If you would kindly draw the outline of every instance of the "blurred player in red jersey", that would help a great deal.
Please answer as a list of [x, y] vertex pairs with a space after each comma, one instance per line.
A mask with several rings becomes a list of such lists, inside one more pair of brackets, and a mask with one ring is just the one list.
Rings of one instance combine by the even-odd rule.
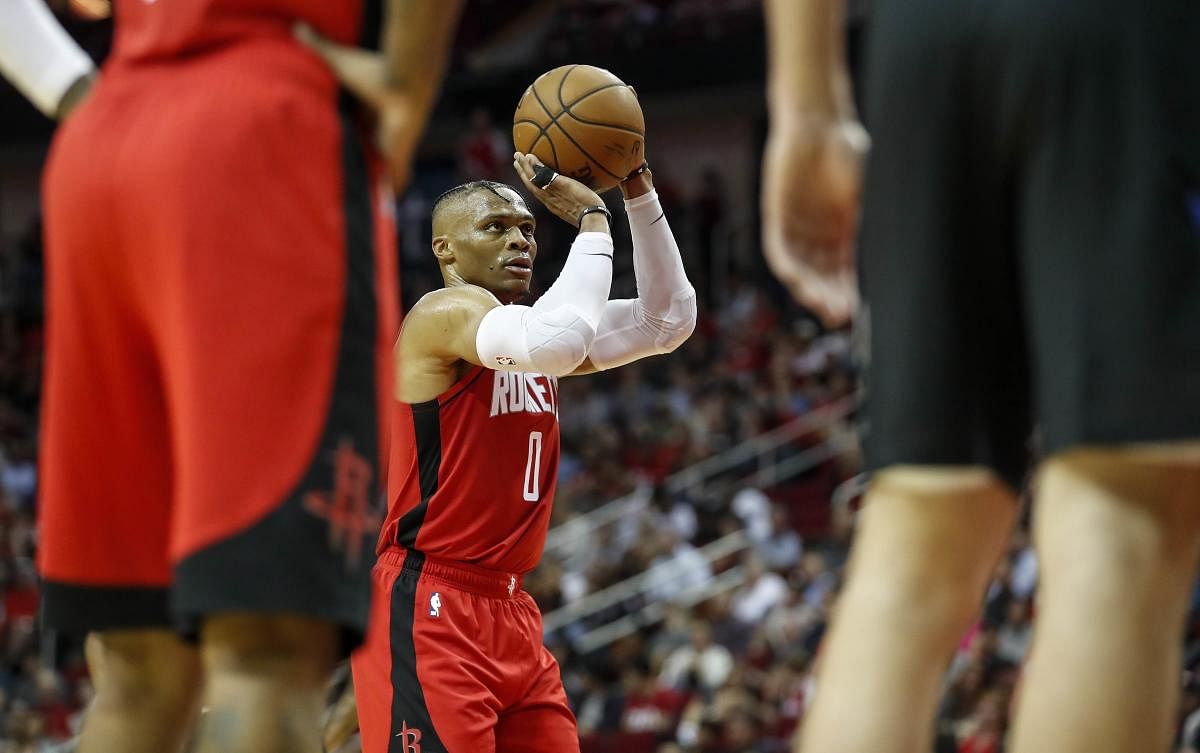
[[[322, 691], [331, 666], [366, 628], [381, 442], [376, 400], [392, 383], [389, 348], [397, 326], [394, 260], [378, 213], [387, 193], [356, 111], [325, 63], [293, 35], [298, 22], [346, 44], [382, 35], [386, 51], [375, 70], [380, 141], [399, 189], [440, 82], [460, 3], [389, 0], [386, 10], [365, 0], [117, 0], [115, 48], [94, 89], [57, 132], [43, 181], [49, 290], [48, 352], [42, 432], [39, 566], [44, 579], [43, 618], [47, 628], [97, 635], [105, 667], [80, 740], [83, 753], [179, 750], [198, 702], [209, 708], [197, 740], [198, 751], [318, 752]], [[0, 62], [44, 110], [61, 114], [88, 72], [43, 7], [17, 0], [0, 10], [7, 32], [17, 12], [27, 45], [5, 45]], [[199, 638], [199, 650], [177, 637], [176, 628]]]
[[559, 456], [557, 377], [594, 372], [673, 350], [690, 335], [696, 320], [695, 294], [645, 167], [621, 183], [632, 230], [639, 298], [609, 301], [613, 248], [607, 211], [595, 192], [519, 153], [514, 164], [529, 190], [557, 216], [580, 229], [559, 278], [531, 307], [514, 303], [527, 295], [537, 250], [532, 213], [514, 188], [485, 180], [464, 184], [439, 197], [433, 211], [433, 249], [447, 287], [424, 296], [409, 312], [395, 350], [397, 373], [389, 479], [389, 506], [374, 574], [375, 597], [368, 640], [352, 659], [364, 752], [578, 751], [578, 736], [554, 659], [543, 646], [539, 608], [521, 587], [522, 578], [540, 559], [551, 511]]

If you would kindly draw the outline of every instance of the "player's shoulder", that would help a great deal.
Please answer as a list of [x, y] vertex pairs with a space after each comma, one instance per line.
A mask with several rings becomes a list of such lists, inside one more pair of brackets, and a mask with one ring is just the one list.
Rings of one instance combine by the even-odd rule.
[[452, 287], [442, 288], [425, 294], [410, 309], [406, 318], [410, 320], [414, 317], [423, 318], [438, 318], [481, 308], [488, 309], [501, 305], [499, 300], [490, 291], [475, 285], [458, 285]]
[[435, 350], [447, 345], [456, 334], [468, 331], [471, 321], [478, 321], [491, 309], [501, 305], [499, 301], [489, 290], [473, 285], [460, 285], [433, 291], [420, 298], [405, 315], [399, 341], [420, 348], [431, 348]]

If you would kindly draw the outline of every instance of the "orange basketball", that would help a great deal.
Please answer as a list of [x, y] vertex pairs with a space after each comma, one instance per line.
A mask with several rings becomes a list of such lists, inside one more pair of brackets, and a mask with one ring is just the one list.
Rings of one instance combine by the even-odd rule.
[[645, 128], [643, 115], [634, 90], [608, 71], [594, 66], [576, 64], [559, 67], [540, 75], [521, 97], [514, 114], [513, 137], [516, 150], [534, 154], [545, 164], [564, 174], [581, 181], [597, 192], [614, 187], [643, 161]]

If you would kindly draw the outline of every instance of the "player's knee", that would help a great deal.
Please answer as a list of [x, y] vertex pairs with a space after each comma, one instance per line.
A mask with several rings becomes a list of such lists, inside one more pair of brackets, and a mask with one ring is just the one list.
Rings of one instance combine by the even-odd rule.
[[875, 475], [863, 513], [856, 552], [852, 561], [851, 586], [862, 609], [875, 610], [879, 619], [908, 626], [912, 629], [962, 629], [976, 614], [986, 585], [1010, 527], [1015, 508], [1011, 493], [990, 471], [980, 468], [892, 467]]
[[1091, 538], [1112, 547], [1139, 547], [1169, 558], [1184, 557], [1191, 568], [1194, 548], [1200, 540], [1200, 473], [1200, 465], [1188, 462], [1183, 455], [1163, 454], [1156, 448], [1087, 449], [1063, 452], [1045, 461], [1041, 470], [1039, 503], [1046, 505], [1070, 505], [1081, 513], [1090, 513], [1093, 524]]
[[1140, 596], [1154, 600], [1160, 594], [1173, 594], [1190, 582], [1200, 541], [1200, 467], [1149, 460], [1141, 452], [1106, 449], [1079, 449], [1057, 455], [1043, 463], [1039, 484], [1039, 533], [1051, 549], [1044, 575], [1048, 587], [1079, 603], [1089, 603], [1100, 609], [1117, 608]]
[[195, 699], [199, 685], [199, 661], [195, 650], [170, 632], [163, 630], [132, 630], [128, 631], [107, 631], [89, 636], [87, 652], [96, 690], [96, 705], [130, 713], [188, 709]]
[[855, 564], [844, 598], [848, 600], [866, 621], [905, 633], [928, 635], [934, 632], [949, 631], [956, 634], [962, 634], [978, 611], [983, 589], [976, 578], [969, 577], [922, 553], [908, 552], [892, 559], [887, 566], [882, 559], [876, 560], [877, 566], [864, 568]]
[[914, 625], [947, 626], [960, 633], [977, 614], [982, 596], [982, 589], [974, 579], [951, 573], [945, 567], [904, 570], [897, 576], [893, 596], [884, 598], [883, 603], [893, 602], [896, 606], [895, 613], [908, 615], [907, 622]]
[[201, 631], [201, 643], [206, 671], [213, 675], [234, 674], [290, 683], [323, 684], [336, 664], [340, 640], [338, 625], [291, 614], [220, 614], [206, 619]]

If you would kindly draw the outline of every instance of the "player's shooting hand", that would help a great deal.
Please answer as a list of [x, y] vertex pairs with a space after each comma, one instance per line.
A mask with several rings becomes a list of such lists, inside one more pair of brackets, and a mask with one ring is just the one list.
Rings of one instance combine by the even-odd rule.
[[858, 216], [862, 161], [870, 142], [865, 132], [855, 120], [816, 120], [797, 117], [793, 120], [777, 119], [772, 122], [764, 157], [762, 190], [763, 250], [770, 269], [801, 304], [814, 311], [830, 326], [844, 325], [857, 310], [858, 298], [853, 252]]
[[514, 168], [529, 192], [545, 205], [551, 212], [573, 226], [578, 227], [583, 209], [604, 204], [598, 195], [582, 183], [562, 174], [556, 174], [551, 182], [543, 188], [539, 188], [533, 181], [537, 169], [544, 166], [537, 157], [531, 154], [516, 152], [514, 156]]
[[420, 115], [420, 107], [402, 92], [391, 86], [386, 58], [382, 53], [330, 41], [305, 24], [296, 24], [295, 37], [310, 48], [327, 63], [340, 83], [378, 114], [379, 146], [389, 165], [395, 191], [398, 195], [404, 190], [410, 176], [412, 157], [418, 145], [424, 123]]
[[639, 197], [653, 190], [653, 175], [647, 163], [643, 162], [641, 166], [623, 180], [619, 185], [623, 198], [627, 200]]

